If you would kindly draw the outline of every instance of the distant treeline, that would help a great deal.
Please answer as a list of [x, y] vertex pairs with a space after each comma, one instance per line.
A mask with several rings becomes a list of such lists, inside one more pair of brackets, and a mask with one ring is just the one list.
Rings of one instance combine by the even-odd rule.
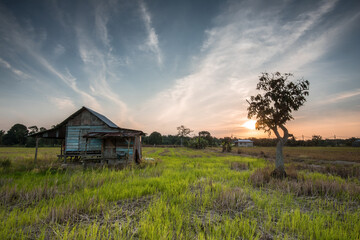
[[[293, 137], [289, 138], [285, 145], [288, 146], [294, 147], [303, 146], [333, 146], [331, 147], [340, 146], [359, 146], [357, 145], [359, 144], [354, 142], [359, 139], [354, 137], [346, 139], [322, 139], [322, 137], [318, 135], [314, 135], [311, 140], [298, 140]], [[254, 146], [276, 146], [277, 142], [277, 138], [248, 138], [254, 142]]]
[[[158, 132], [153, 132], [149, 135], [142, 138], [142, 143], [145, 145], [180, 145], [195, 148], [199, 148], [223, 146], [224, 143], [231, 143], [238, 139], [229, 137], [219, 138], [211, 136], [210, 132], [206, 131], [200, 131], [197, 136], [189, 137], [190, 136], [172, 135], [162, 135]], [[0, 130], [0, 145], [13, 146], [19, 146], [34, 147], [36, 143], [35, 138], [27, 136], [30, 134], [46, 130], [46, 128], [34, 126], [27, 127], [22, 124], [14, 124], [5, 134], [5, 130]], [[319, 135], [313, 135], [311, 140], [298, 140], [293, 136], [291, 135], [286, 144], [286, 146], [358, 146], [359, 141], [355, 142], [358, 138], [338, 139], [324, 139]], [[277, 145], [277, 138], [247, 138], [254, 142], [254, 146], [267, 146], [272, 147]], [[40, 139], [39, 146], [57, 146], [61, 144], [61, 140], [55, 139]]]
[[[14, 125], [6, 132], [6, 134], [4, 130], [0, 130], [0, 145], [11, 146], [16, 146], [35, 147], [36, 143], [36, 139], [33, 137], [28, 137], [29, 134], [32, 134], [40, 131], [44, 131], [47, 129], [43, 127], [38, 128], [37, 126], [33, 126], [27, 127], [24, 125], [19, 123]], [[39, 146], [56, 146], [61, 145], [61, 140], [55, 139], [40, 139], [39, 142]]]
[[[313, 135], [312, 140], [297, 140], [294, 136], [290, 136], [286, 144], [286, 146], [347, 146], [353, 146], [358, 144], [354, 144], [358, 139], [354, 137], [346, 139], [324, 139], [319, 135]], [[209, 132], [201, 131], [200, 136], [188, 137], [183, 137], [183, 142], [184, 146], [196, 148], [203, 148], [209, 146], [222, 146], [224, 142], [232, 142], [238, 139], [236, 138], [229, 138], [231, 137], [219, 138], [213, 137]], [[154, 132], [147, 136], [143, 137], [143, 144], [148, 145], [181, 145], [181, 137], [177, 135], [162, 135], [158, 132]], [[254, 142], [254, 146], [269, 147], [275, 147], [278, 140], [275, 138], [246, 138]], [[206, 133], [205, 135], [201, 134], [202, 133]]]

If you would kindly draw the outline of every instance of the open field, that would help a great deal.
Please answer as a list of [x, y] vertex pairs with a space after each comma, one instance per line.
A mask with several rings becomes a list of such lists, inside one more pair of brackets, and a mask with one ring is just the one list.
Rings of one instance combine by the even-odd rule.
[[[319, 161], [326, 164], [326, 162], [333, 163], [336, 161], [340, 161], [355, 162], [360, 163], [360, 148], [352, 147], [284, 147], [284, 154], [286, 162], [302, 162], [304, 161], [310, 163], [319, 163]], [[240, 150], [240, 154], [246, 154], [255, 156], [271, 158], [275, 158], [276, 147], [250, 147], [248, 148], [233, 148], [233, 152], [237, 153]]]
[[[293, 148], [294, 153], [286, 147], [285, 153], [291, 161], [287, 162], [289, 178], [282, 180], [270, 179], [268, 175], [272, 168], [271, 156], [266, 149], [260, 150], [258, 157], [246, 157], [241, 154], [250, 154], [251, 149], [241, 149], [240, 155], [235, 148], [231, 154], [220, 153], [219, 149], [193, 150], [185, 148], [144, 148], [144, 156], [156, 159], [150, 162], [120, 170], [103, 168], [99, 169], [89, 169], [75, 168], [64, 170], [56, 160], [57, 148], [40, 148], [38, 167], [33, 166], [34, 149], [24, 148], [0, 148], [1, 173], [0, 182], [0, 239], [360, 239], [360, 180], [358, 175], [350, 170], [358, 168], [358, 164], [334, 164], [331, 168], [331, 161], [344, 161], [359, 162], [357, 154], [360, 150], [353, 148]], [[302, 155], [307, 156], [301, 161], [296, 160]], [[336, 154], [343, 157], [332, 158]], [[348, 154], [355, 157], [347, 159]]]

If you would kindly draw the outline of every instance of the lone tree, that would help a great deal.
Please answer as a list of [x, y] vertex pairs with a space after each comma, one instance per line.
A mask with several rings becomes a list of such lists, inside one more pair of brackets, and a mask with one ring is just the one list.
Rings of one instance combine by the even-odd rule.
[[[261, 93], [255, 96], [251, 96], [250, 100], [245, 100], [249, 103], [248, 112], [248, 117], [250, 120], [253, 116], [257, 119], [256, 126], [256, 130], [263, 130], [270, 135], [272, 130], [278, 139], [276, 153], [275, 169], [272, 173], [272, 176], [280, 178], [286, 177], [286, 174], [284, 166], [283, 147], [289, 136], [289, 132], [285, 126], [286, 122], [293, 119], [292, 112], [298, 110], [306, 101], [306, 97], [309, 93], [309, 80], [299, 79], [294, 82], [287, 80], [294, 75], [292, 73], [286, 73], [282, 74], [278, 72], [270, 74], [268, 73], [262, 73], [259, 79], [256, 89], [261, 91]], [[280, 135], [279, 128], [283, 131], [283, 136]]]
[[191, 131], [188, 127], [187, 129], [184, 125], [182, 125], [178, 127], [177, 126], [178, 134], [177, 136], [180, 136], [181, 140], [181, 146], [183, 146], [183, 137], [189, 136], [188, 135], [192, 132], [194, 131], [192, 129]]

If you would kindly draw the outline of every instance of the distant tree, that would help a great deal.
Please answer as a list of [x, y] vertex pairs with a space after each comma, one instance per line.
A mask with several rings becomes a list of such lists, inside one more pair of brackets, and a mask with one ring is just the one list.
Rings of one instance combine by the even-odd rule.
[[26, 126], [22, 124], [16, 124], [11, 127], [11, 129], [4, 135], [3, 139], [3, 143], [6, 145], [13, 145], [17, 144], [24, 145], [26, 142], [26, 137], [28, 134], [28, 130]]
[[289, 134], [289, 140], [287, 142], [287, 146], [297, 146], [297, 142], [295, 136], [293, 134]]
[[322, 136], [318, 135], [313, 135], [311, 141], [313, 146], [319, 146], [322, 140]]
[[208, 141], [206, 139], [197, 137], [195, 137], [191, 139], [187, 144], [188, 147], [198, 149], [205, 149], [208, 145]]
[[210, 133], [211, 132], [205, 131], [200, 131], [199, 134], [199, 139], [202, 138], [206, 140], [207, 141], [207, 145], [212, 146], [213, 144], [213, 138]]
[[[309, 81], [302, 79], [300, 79], [295, 82], [289, 81], [289, 77], [293, 77], [293, 74], [289, 73], [282, 74], [278, 72], [271, 74], [263, 72], [259, 79], [256, 89], [264, 92], [255, 96], [251, 96], [250, 101], [246, 100], [249, 104], [248, 111], [248, 117], [250, 120], [253, 116], [257, 119], [256, 126], [256, 130], [263, 130], [270, 135], [272, 130], [276, 136], [278, 141], [277, 145], [276, 154], [275, 169], [272, 173], [272, 176], [281, 178], [286, 176], [284, 165], [283, 151], [283, 147], [289, 136], [288, 130], [285, 126], [286, 122], [293, 119], [292, 111], [297, 111], [306, 101], [306, 97], [309, 93]], [[279, 128], [283, 131], [283, 136], [280, 135]]]
[[357, 139], [358, 138], [352, 137], [345, 140], [345, 145], [348, 146], [352, 146], [353, 144]]
[[181, 142], [181, 140], [179, 136], [175, 135], [163, 135], [162, 138], [162, 144], [167, 145], [179, 145]]
[[232, 139], [229, 137], [225, 137], [222, 142], [222, 152], [231, 152], [232, 146], [231, 147]]
[[5, 133], [5, 131], [4, 130], [0, 130], [0, 145], [4, 144], [3, 143], [2, 140]]
[[178, 136], [181, 138], [181, 146], [183, 146], [183, 138], [188, 136], [192, 131], [193, 133], [193, 130], [190, 130], [188, 127], [187, 129], [184, 125], [180, 125], [182, 126], [177, 127], [178, 132]]
[[29, 134], [37, 133], [39, 130], [37, 126], [30, 126], [29, 128], [28, 126], [29, 132]]
[[148, 142], [148, 143], [154, 145], [152, 144], [156, 144], [158, 145], [162, 144], [162, 135], [158, 132], [155, 131], [153, 132], [149, 135]]

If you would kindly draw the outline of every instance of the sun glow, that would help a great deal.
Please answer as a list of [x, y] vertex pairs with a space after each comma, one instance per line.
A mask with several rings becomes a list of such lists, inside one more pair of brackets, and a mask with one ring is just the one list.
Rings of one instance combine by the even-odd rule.
[[256, 120], [249, 120], [243, 124], [242, 127], [243, 127], [247, 128], [251, 130], [255, 130], [255, 128]]

